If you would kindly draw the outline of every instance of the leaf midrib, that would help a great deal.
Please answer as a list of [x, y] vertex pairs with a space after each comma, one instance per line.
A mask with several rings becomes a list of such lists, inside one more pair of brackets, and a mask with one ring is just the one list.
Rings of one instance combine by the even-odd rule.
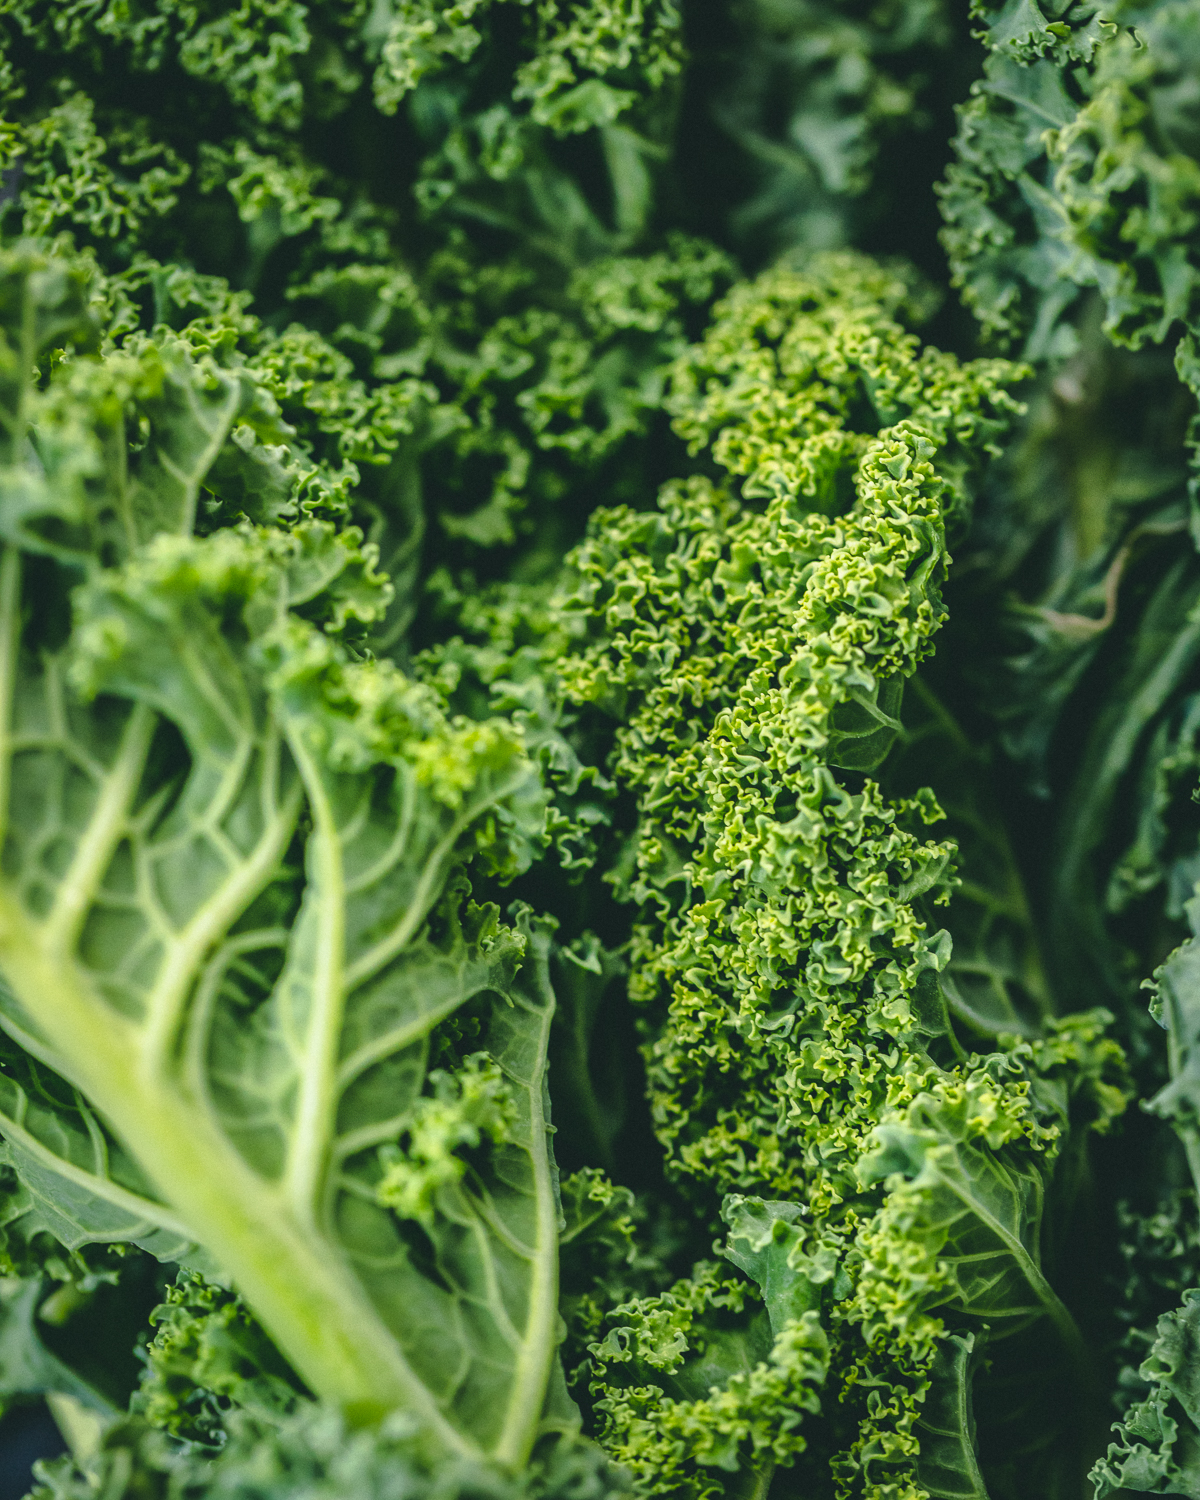
[[1074, 1318], [1050, 1285], [1020, 1239], [984, 1206], [937, 1166], [927, 1162], [925, 1169], [929, 1175], [961, 1202], [965, 1208], [994, 1234], [1010, 1253], [1040, 1304], [1057, 1329], [1073, 1359], [1087, 1360], [1086, 1347]]

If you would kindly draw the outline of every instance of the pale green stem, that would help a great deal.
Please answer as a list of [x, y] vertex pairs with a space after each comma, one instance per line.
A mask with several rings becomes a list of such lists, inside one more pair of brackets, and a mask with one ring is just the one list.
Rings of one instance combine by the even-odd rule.
[[293, 1212], [300, 1221], [315, 1225], [337, 1106], [337, 1062], [346, 995], [344, 874], [339, 833], [325, 786], [299, 735], [289, 735], [289, 743], [307, 791], [314, 829], [307, 848], [310, 865], [309, 891], [319, 895], [316, 949], [309, 981], [309, 1009], [294, 1128], [284, 1178], [286, 1193]]
[[768, 1462], [761, 1468], [755, 1470], [753, 1486], [744, 1500], [766, 1500], [769, 1492], [774, 1475], [776, 1466], [774, 1463]]
[[558, 1308], [558, 1210], [550, 1158], [548, 1124], [545, 1112], [545, 1065], [554, 1006], [552, 995], [543, 996], [542, 1021], [537, 1042], [536, 1065], [531, 1068], [529, 1148], [533, 1160], [536, 1236], [533, 1254], [526, 1330], [516, 1362], [504, 1427], [494, 1455], [499, 1461], [517, 1468], [527, 1463], [537, 1431], [552, 1362], [556, 1355]]
[[43, 941], [48, 949], [65, 957], [73, 951], [84, 921], [119, 842], [127, 832], [129, 812], [138, 789], [157, 721], [155, 713], [143, 704], [136, 704], [128, 717], [116, 757], [103, 782], [98, 801], [60, 886], [52, 907], [43, 924]]
[[369, 1420], [396, 1408], [409, 1409], [445, 1453], [477, 1457], [480, 1450], [448, 1422], [338, 1253], [323, 1239], [295, 1221], [279, 1191], [252, 1170], [212, 1120], [186, 1100], [168, 1078], [139, 1075], [134, 1027], [97, 997], [82, 974], [43, 952], [25, 915], [8, 899], [0, 899], [0, 966], [23, 1006], [56, 1038], [80, 1088], [128, 1146], [157, 1192], [170, 1204], [195, 1240], [205, 1245], [234, 1280], [282, 1352], [314, 1392]]

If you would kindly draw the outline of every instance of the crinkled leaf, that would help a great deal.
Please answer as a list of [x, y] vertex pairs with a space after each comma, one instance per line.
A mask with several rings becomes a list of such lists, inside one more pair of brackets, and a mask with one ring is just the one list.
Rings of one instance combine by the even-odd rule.
[[1123, 1421], [1113, 1427], [1117, 1439], [1090, 1472], [1097, 1500], [1133, 1492], [1194, 1497], [1200, 1492], [1200, 1293], [1188, 1291], [1179, 1310], [1165, 1315], [1158, 1321], [1157, 1336], [1139, 1374], [1149, 1385], [1151, 1394], [1131, 1407]]
[[[96, 472], [94, 513], [130, 518], [122, 547], [70, 555], [86, 567], [66, 645], [30, 603], [40, 584], [11, 545], [0, 564], [5, 698], [2, 755], [4, 1028], [17, 1044], [1, 1100], [11, 1156], [44, 1222], [70, 1244], [127, 1239], [174, 1258], [194, 1239], [235, 1283], [310, 1388], [370, 1412], [405, 1406], [437, 1450], [519, 1463], [529, 1454], [545, 1402], [556, 1425], [571, 1424], [555, 1366], [557, 1203], [544, 1070], [553, 1002], [547, 976], [548, 934], [524, 920], [517, 931], [466, 900], [464, 862], [507, 876], [526, 865], [541, 830], [543, 797], [512, 726], [449, 720], [435, 694], [384, 663], [353, 658], [335, 639], [349, 621], [373, 619], [388, 597], [358, 533], [307, 520], [284, 532], [248, 527], [190, 536], [197, 494], [228, 435], [238, 380], [195, 367], [176, 349], [154, 398], [103, 383], [126, 356], [64, 361], [44, 391], [48, 411], [91, 383], [107, 390], [114, 434], [136, 420], [145, 440], [126, 495], [108, 470]], [[420, 1133], [447, 1075], [465, 1085], [479, 1066], [433, 1033], [466, 1007], [503, 1101], [484, 1150], [459, 1158], [454, 1138], [429, 1212], [414, 1223], [388, 1205], [385, 1164], [397, 1159], [419, 1174], [438, 1161]], [[38, 405], [23, 411], [35, 448], [43, 431]], [[158, 368], [146, 343], [137, 379]]]

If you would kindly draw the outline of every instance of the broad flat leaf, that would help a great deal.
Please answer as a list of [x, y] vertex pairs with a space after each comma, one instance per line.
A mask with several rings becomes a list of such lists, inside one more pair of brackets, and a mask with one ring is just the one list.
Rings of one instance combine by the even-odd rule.
[[1004, 1337], [1046, 1316], [1074, 1356], [1085, 1359], [1077, 1326], [1041, 1270], [1039, 1244], [1049, 1165], [1044, 1153], [993, 1150], [983, 1140], [971, 1140], [964, 1129], [965, 1105], [949, 1105], [925, 1095], [908, 1108], [906, 1124], [882, 1125], [874, 1133], [875, 1146], [859, 1165], [860, 1179], [870, 1183], [900, 1172], [906, 1180], [897, 1184], [880, 1216], [880, 1234], [921, 1247], [937, 1270], [925, 1298], [929, 1306], [946, 1305], [990, 1328], [996, 1337]]
[[71, 1250], [89, 1243], [130, 1242], [167, 1261], [193, 1260], [197, 1251], [193, 1238], [156, 1196], [137, 1164], [99, 1120], [84, 1098], [50, 1071], [26, 1056], [5, 1037], [0, 1042], [0, 1124], [9, 1156], [32, 1200], [30, 1217]]
[[977, 1458], [971, 1382], [975, 1360], [975, 1334], [950, 1335], [940, 1344], [930, 1376], [930, 1385], [916, 1426], [921, 1446], [916, 1475], [933, 1500], [989, 1500]]
[[[379, 1169], [371, 1148], [384, 1131], [352, 1123], [333, 1145], [340, 1169], [331, 1210], [337, 1237], [371, 1298], [417, 1374], [458, 1426], [486, 1450], [510, 1462], [519, 1462], [531, 1412], [543, 1399], [556, 1341], [557, 1311], [557, 1181], [547, 1142], [549, 1100], [545, 1061], [554, 1000], [548, 982], [549, 933], [526, 927], [531, 952], [517, 980], [505, 984], [505, 999], [492, 1004], [485, 1046], [510, 1085], [517, 1118], [509, 1141], [497, 1146], [488, 1165], [438, 1189], [436, 1217], [426, 1226], [431, 1257], [427, 1263], [371, 1190]], [[366, 1103], [360, 1093], [352, 1120], [361, 1119]]]
[[625, 970], [617, 955], [605, 949], [591, 932], [568, 947], [555, 947], [551, 963], [557, 1002], [556, 1020], [551, 1042], [552, 1063], [558, 1087], [558, 1127], [568, 1132], [586, 1158], [611, 1171], [613, 1164], [613, 1144], [625, 1122], [627, 1086], [623, 1040], [613, 1026], [611, 1005], [606, 1005], [615, 979]]
[[819, 1306], [819, 1293], [802, 1265], [793, 1264], [803, 1244], [803, 1236], [796, 1226], [804, 1212], [798, 1204], [731, 1197], [723, 1205], [723, 1215], [730, 1229], [724, 1252], [727, 1259], [751, 1276], [761, 1291], [774, 1335], [781, 1333], [788, 1322]]
[[1122, 810], [1120, 797], [1134, 794], [1130, 782], [1137, 773], [1148, 745], [1153, 750], [1153, 730], [1169, 716], [1200, 655], [1200, 623], [1195, 614], [1200, 595], [1200, 576], [1191, 547], [1180, 537], [1171, 549], [1170, 560], [1127, 640], [1112, 642], [1104, 664], [1103, 697], [1056, 825], [1048, 873], [1048, 936], [1045, 950], [1058, 994], [1076, 1003], [1091, 1004], [1124, 998], [1127, 988], [1119, 954], [1106, 930], [1107, 876], [1102, 860], [1105, 842]]
[[[525, 917], [517, 930], [470, 902], [465, 860], [504, 875], [522, 867], [543, 823], [542, 795], [518, 733], [509, 724], [449, 721], [432, 691], [339, 645], [338, 634], [384, 612], [390, 596], [358, 534], [318, 521], [190, 535], [200, 491], [248, 394], [234, 377], [146, 343], [137, 355], [65, 361], [42, 391], [28, 385], [8, 417], [29, 427], [10, 468], [51, 496], [55, 405], [84, 416], [80, 452], [90, 456], [69, 514], [33, 499], [16, 513], [0, 491], [0, 749], [0, 1022], [14, 1046], [0, 1081], [0, 1132], [43, 1222], [69, 1244], [126, 1239], [168, 1259], [205, 1253], [229, 1277], [309, 1388], [366, 1416], [405, 1407], [440, 1453], [524, 1463], [541, 1422], [572, 1423], [556, 1371], [558, 1186], [549, 1141], [545, 1056], [554, 1002], [547, 975], [548, 933]], [[61, 600], [76, 585], [70, 639], [41, 610], [48, 575]], [[423, 1185], [414, 1207], [385, 1193], [387, 1172], [402, 1169]], [[484, 1135], [471, 1121], [468, 1094], [484, 1080], [492, 1112]], [[0, 271], [36, 299], [35, 265], [10, 259]], [[466, 1007], [461, 1033], [437, 1028]], [[33, 572], [15, 543], [42, 554]], [[114, 454], [132, 429], [137, 449]]]

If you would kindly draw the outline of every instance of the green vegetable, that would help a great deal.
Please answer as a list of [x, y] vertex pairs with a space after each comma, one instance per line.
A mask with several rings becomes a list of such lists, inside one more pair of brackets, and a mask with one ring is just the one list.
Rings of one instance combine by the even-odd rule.
[[[276, 532], [248, 526], [193, 536], [199, 487], [226, 444], [246, 398], [242, 379], [144, 347], [140, 355], [63, 360], [45, 390], [31, 389], [29, 359], [87, 324], [69, 313], [82, 288], [63, 268], [18, 248], [5, 269], [9, 518], [3, 567], [8, 871], [3, 892], [7, 1032], [23, 1049], [8, 1067], [0, 1103], [9, 1154], [67, 1245], [118, 1237], [175, 1260], [193, 1240], [241, 1287], [299, 1376], [315, 1392], [365, 1414], [411, 1406], [447, 1451], [526, 1459], [554, 1359], [556, 1203], [543, 1092], [550, 1009], [541, 929], [500, 927], [493, 908], [469, 906], [453, 870], [474, 855], [495, 870], [521, 862], [541, 812], [531, 768], [510, 728], [448, 721], [431, 693], [378, 662], [357, 661], [336, 637], [381, 609], [386, 590], [353, 532], [310, 520]], [[434, 1029], [482, 994], [496, 997], [475, 1017], [491, 1074], [467, 1057], [446, 1078], [467, 1099], [485, 1085], [493, 1105], [481, 1198], [464, 1196], [449, 1157], [478, 1127], [431, 1129], [422, 1092]], [[22, 617], [79, 571], [71, 636], [59, 645]], [[438, 1272], [422, 1272], [401, 1230], [422, 1225]], [[390, 1158], [404, 1140], [421, 1184], [405, 1193]], [[68, 454], [54, 421], [70, 398], [76, 446]], [[455, 1309], [472, 1307], [475, 1337], [454, 1336]], [[76, 1091], [56, 1098], [47, 1067]]]
[[974, 0], [972, 7], [793, 0], [241, 0], [13, 0], [0, 32], [0, 1403], [49, 1402], [72, 1450], [37, 1469], [37, 1500], [469, 1500], [1048, 1500], [1197, 1492], [1200, 895], [1200, 314], [1197, 0]]

